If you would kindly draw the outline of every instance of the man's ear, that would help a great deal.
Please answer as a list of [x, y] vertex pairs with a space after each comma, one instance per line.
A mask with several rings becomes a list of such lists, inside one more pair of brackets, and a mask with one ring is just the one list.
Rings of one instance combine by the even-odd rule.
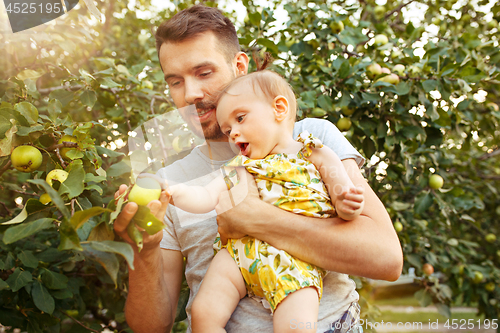
[[243, 75], [246, 75], [248, 72], [249, 59], [245, 52], [238, 52], [235, 56], [233, 60], [233, 63], [235, 70], [236, 77]]
[[275, 115], [275, 117], [276, 121], [280, 122], [287, 118], [289, 111], [289, 106], [288, 101], [285, 96], [279, 95], [273, 100], [273, 104]]

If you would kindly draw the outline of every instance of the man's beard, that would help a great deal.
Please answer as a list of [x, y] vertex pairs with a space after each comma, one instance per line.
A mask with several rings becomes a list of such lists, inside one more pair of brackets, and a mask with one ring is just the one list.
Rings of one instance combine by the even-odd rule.
[[[217, 121], [213, 122], [213, 123], [209, 122], [200, 124], [202, 128], [203, 134], [206, 140], [216, 141], [224, 138], [224, 134], [223, 134]], [[214, 102], [210, 101], [200, 101], [202, 102], [195, 103], [196, 109], [206, 110], [213, 109], [215, 110], [216, 106]]]

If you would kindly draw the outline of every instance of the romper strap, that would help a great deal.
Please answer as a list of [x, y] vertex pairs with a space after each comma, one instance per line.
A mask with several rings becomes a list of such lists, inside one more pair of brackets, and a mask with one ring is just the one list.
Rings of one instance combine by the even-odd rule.
[[297, 141], [303, 143], [304, 145], [300, 152], [304, 157], [308, 157], [310, 156], [312, 152], [312, 148], [319, 148], [323, 147], [321, 140], [315, 137], [307, 131], [304, 131], [298, 136]]

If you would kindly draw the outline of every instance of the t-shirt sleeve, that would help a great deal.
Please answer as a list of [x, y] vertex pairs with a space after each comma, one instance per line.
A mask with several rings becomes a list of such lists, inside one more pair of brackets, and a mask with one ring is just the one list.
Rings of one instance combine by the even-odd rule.
[[171, 214], [170, 216], [169, 211], [168, 210], [164, 218], [164, 222], [167, 226], [163, 230], [163, 237], [160, 243], [160, 248], [165, 249], [181, 251], [181, 247], [178, 241], [177, 234], [176, 236], [174, 225], [172, 221]]
[[332, 149], [338, 156], [342, 160], [351, 158], [355, 159], [360, 168], [364, 165], [365, 159], [352, 145], [337, 128], [334, 124], [326, 120], [313, 118], [306, 118], [296, 123], [294, 129], [294, 139], [302, 132], [306, 130], [314, 136], [321, 140], [323, 144]]

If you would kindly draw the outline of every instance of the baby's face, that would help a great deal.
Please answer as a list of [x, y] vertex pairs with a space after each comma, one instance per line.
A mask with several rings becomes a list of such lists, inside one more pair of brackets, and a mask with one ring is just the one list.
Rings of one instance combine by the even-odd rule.
[[222, 133], [228, 136], [229, 140], [239, 148], [241, 154], [253, 159], [260, 159], [270, 154], [274, 147], [277, 145], [281, 128], [275, 117], [275, 110], [270, 100], [260, 91], [258, 87], [254, 87], [248, 80], [244, 80], [229, 89], [220, 99], [217, 108], [216, 114]]

